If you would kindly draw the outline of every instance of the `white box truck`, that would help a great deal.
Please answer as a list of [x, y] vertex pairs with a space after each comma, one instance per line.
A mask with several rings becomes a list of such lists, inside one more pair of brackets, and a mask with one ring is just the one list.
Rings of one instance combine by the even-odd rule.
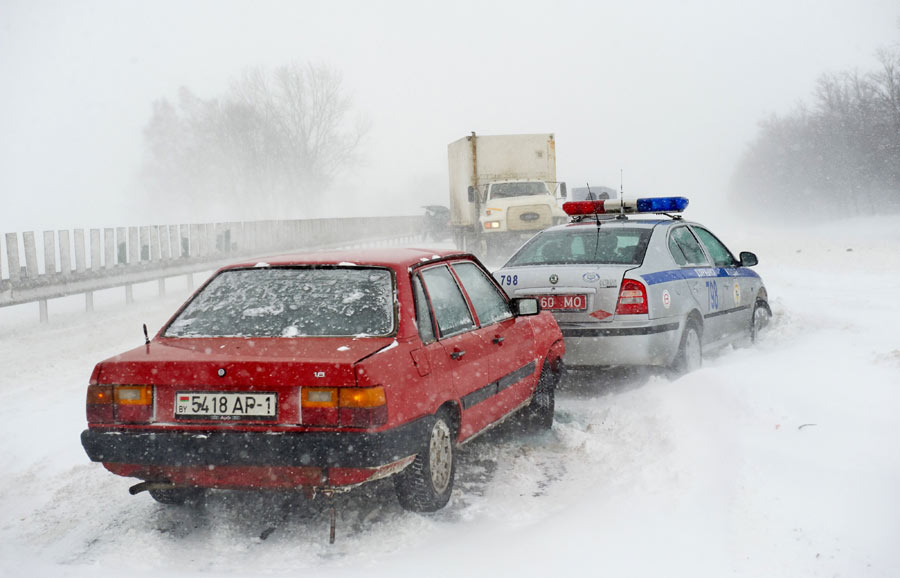
[[516, 247], [542, 229], [565, 221], [566, 217], [559, 205], [558, 198], [565, 198], [565, 183], [558, 183], [556, 179], [555, 141], [553, 134], [534, 134], [478, 136], [474, 133], [451, 143], [448, 147], [450, 198], [450, 220], [456, 245], [460, 249], [477, 253], [484, 257], [506, 252]]

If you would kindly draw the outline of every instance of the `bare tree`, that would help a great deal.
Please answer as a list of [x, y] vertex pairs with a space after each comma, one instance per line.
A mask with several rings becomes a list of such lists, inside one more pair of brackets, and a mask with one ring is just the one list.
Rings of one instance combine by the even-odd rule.
[[879, 53], [881, 69], [867, 74], [854, 71], [823, 75], [815, 87], [812, 107], [800, 106], [788, 115], [771, 117], [761, 123], [758, 136], [746, 151], [734, 175], [733, 194], [747, 205], [760, 206], [759, 200], [793, 213], [828, 214], [900, 212], [900, 57], [900, 51]]
[[332, 69], [322, 66], [292, 64], [278, 68], [271, 74], [259, 67], [245, 71], [221, 98], [203, 99], [182, 87], [175, 103], [162, 99], [154, 103], [152, 116], [144, 130], [146, 161], [143, 176], [152, 194], [190, 204], [194, 210], [212, 205], [225, 206], [247, 218], [266, 218], [309, 215], [322, 197], [321, 192], [337, 175], [357, 162], [357, 150], [368, 125], [358, 117], [353, 118], [352, 102], [343, 89], [341, 76]]

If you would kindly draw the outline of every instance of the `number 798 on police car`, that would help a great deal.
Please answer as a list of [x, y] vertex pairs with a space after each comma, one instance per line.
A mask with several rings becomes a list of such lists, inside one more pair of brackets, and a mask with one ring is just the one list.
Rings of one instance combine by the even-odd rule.
[[518, 283], [518, 275], [507, 275], [503, 274], [505, 275], [500, 275], [500, 285], [502, 286], [506, 285], [507, 286], [516, 286]]

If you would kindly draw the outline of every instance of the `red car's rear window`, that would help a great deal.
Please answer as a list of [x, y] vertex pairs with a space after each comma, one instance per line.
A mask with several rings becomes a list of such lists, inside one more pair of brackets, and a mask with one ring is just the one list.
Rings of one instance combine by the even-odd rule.
[[293, 267], [275, 268], [262, 267], [223, 271], [201, 290], [166, 329], [164, 335], [168, 337], [293, 337], [316, 336], [384, 336], [394, 333], [394, 294], [392, 273], [387, 269], [355, 267], [350, 268]]

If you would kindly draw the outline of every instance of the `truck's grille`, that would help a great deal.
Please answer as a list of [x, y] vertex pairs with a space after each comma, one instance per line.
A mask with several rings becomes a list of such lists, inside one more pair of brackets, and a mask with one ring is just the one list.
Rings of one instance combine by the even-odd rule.
[[543, 229], [552, 225], [552, 217], [549, 205], [530, 205], [526, 206], [515, 206], [508, 209], [507, 217], [508, 221], [507, 225], [509, 230], [515, 231]]

